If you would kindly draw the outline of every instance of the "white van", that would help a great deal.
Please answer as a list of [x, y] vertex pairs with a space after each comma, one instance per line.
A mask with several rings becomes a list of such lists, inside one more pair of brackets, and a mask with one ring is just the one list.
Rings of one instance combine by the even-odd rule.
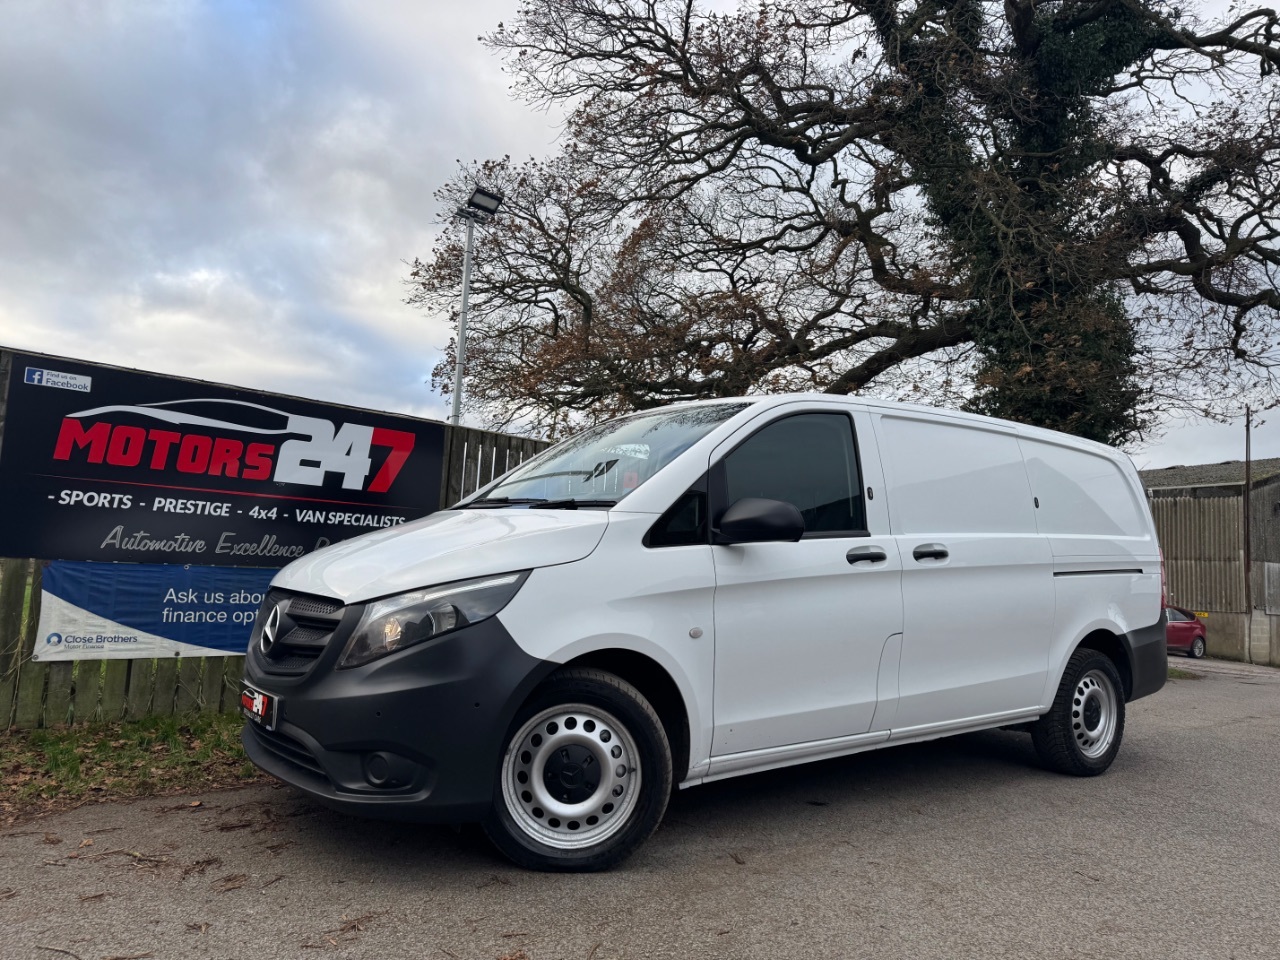
[[626, 416], [557, 444], [449, 510], [322, 549], [280, 570], [254, 627], [244, 673], [245, 747], [255, 764], [331, 806], [369, 816], [481, 822], [501, 851], [523, 866], [559, 870], [600, 870], [625, 858], [658, 827], [672, 788], [988, 727], [1027, 726], [1045, 765], [1065, 773], [1090, 776], [1107, 770], [1121, 745], [1126, 702], [1160, 690], [1167, 673], [1160, 555], [1151, 517], [1130, 460], [1114, 449], [1058, 433], [961, 413], [826, 395], [791, 395], [685, 404]]

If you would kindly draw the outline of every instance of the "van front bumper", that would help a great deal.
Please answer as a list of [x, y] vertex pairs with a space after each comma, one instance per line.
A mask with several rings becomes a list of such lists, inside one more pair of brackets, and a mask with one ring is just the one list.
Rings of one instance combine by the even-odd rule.
[[482, 819], [490, 806], [505, 737], [519, 704], [558, 665], [531, 657], [519, 648], [496, 616], [457, 632], [355, 668], [335, 669], [347, 631], [340, 631], [313, 669], [303, 678], [283, 678], [269, 673], [254, 648], [246, 658], [245, 682], [279, 700], [273, 730], [247, 720], [241, 737], [248, 757], [263, 770], [333, 808], [363, 816], [416, 821], [461, 822]]

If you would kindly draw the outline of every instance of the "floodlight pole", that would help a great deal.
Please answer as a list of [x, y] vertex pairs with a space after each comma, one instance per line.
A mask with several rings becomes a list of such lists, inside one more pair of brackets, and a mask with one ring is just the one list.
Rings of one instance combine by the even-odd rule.
[[463, 385], [463, 373], [466, 345], [466, 330], [468, 315], [475, 216], [464, 209], [457, 212], [466, 219], [466, 242], [464, 258], [462, 298], [456, 347], [455, 365], [452, 392], [452, 406], [450, 422], [455, 428], [459, 424]]
[[467, 221], [463, 276], [462, 300], [457, 341], [450, 422], [455, 427], [459, 425], [463, 386], [463, 374], [466, 350], [466, 329], [468, 317], [475, 224], [477, 220], [485, 223], [496, 214], [504, 199], [502, 194], [476, 185], [464, 206], [456, 210], [456, 215], [462, 217]]
[[1244, 593], [1246, 621], [1246, 661], [1253, 664], [1252, 642], [1253, 612], [1252, 584], [1251, 499], [1252, 476], [1251, 435], [1251, 406], [1245, 405], [1245, 474], [1243, 505], [1243, 547]]

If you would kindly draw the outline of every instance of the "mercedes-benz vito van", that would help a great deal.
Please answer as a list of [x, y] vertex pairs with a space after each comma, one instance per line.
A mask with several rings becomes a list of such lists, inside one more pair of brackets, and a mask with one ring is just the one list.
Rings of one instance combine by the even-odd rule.
[[597, 870], [621, 861], [655, 830], [673, 789], [787, 765], [991, 727], [1026, 727], [1047, 767], [1083, 777], [1106, 771], [1121, 746], [1127, 702], [1159, 690], [1167, 677], [1161, 562], [1153, 523], [1132, 464], [1117, 450], [1061, 434], [962, 413], [825, 395], [792, 395], [692, 403], [625, 416], [560, 442], [446, 511], [319, 550], [279, 571], [253, 629], [244, 675], [245, 749], [258, 766], [335, 808], [378, 817], [482, 822], [497, 847], [523, 866], [560, 870]]

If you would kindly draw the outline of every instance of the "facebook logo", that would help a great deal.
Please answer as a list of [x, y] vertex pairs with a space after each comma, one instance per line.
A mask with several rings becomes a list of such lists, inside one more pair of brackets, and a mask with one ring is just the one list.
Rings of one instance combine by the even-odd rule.
[[24, 380], [26, 384], [65, 389], [81, 392], [90, 392], [92, 377], [38, 368], [26, 367], [25, 371]]

